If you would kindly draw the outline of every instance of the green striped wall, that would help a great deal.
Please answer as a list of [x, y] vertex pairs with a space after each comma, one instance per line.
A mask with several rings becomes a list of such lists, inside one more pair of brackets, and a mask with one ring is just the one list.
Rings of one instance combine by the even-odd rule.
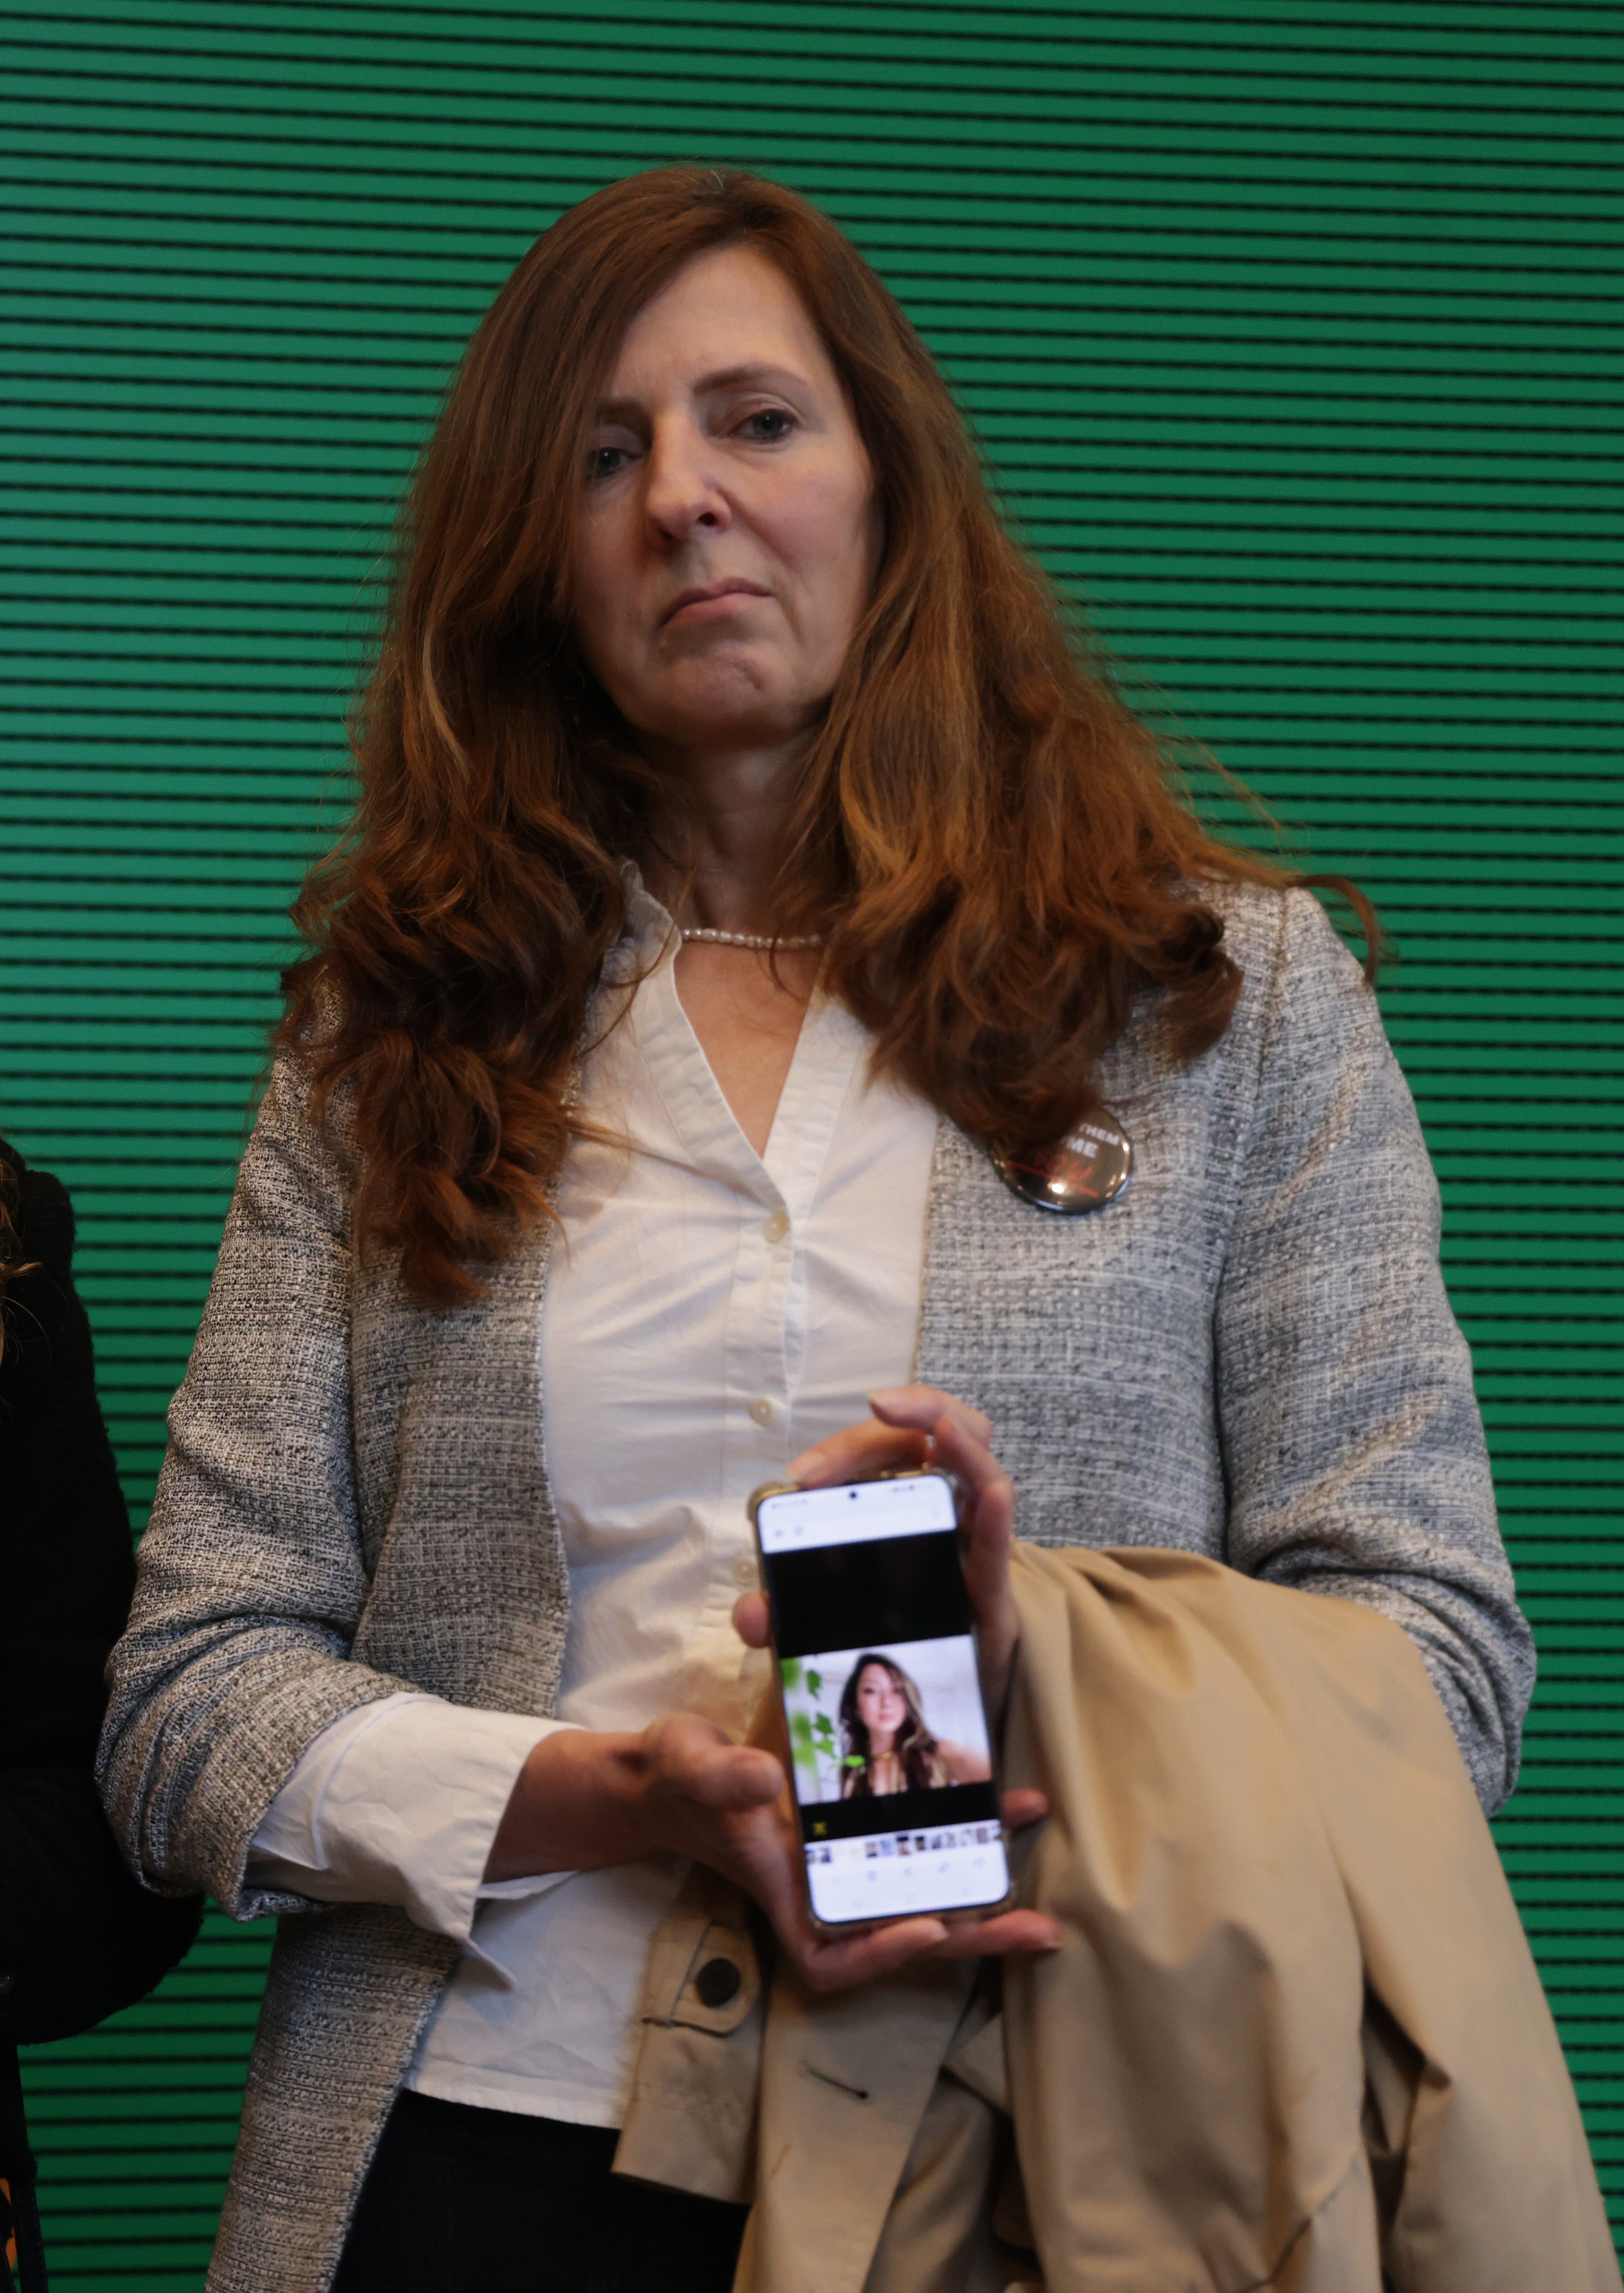
[[[105, 1396], [137, 1513], [146, 1501], [226, 1203], [299, 871], [344, 811], [341, 725], [384, 523], [460, 345], [514, 258], [561, 207], [618, 173], [680, 157], [760, 166], [823, 202], [885, 271], [943, 360], [1032, 542], [1084, 600], [1149, 706], [1251, 780], [1321, 865], [1350, 868], [1381, 901], [1403, 956], [1384, 1001], [1442, 1174], [1450, 1284], [1474, 1344], [1510, 1539], [1543, 1653], [1526, 1779], [1499, 1832], [1563, 2030], [1607, 2185], [1624, 2201], [1624, 1898], [1617, 1228], [1604, 1214], [1620, 1102], [1617, 565], [1618, 100], [1624, 20], [1612, 7], [1311, 0], [1016, 8], [619, 1], [591, 18], [560, 8], [62, 0], [36, 13], [0, 4], [5, 517], [0, 587], [11, 676], [0, 808], [0, 1127], [73, 1187]], [[266, 1938], [218, 1921], [154, 2001], [28, 2065], [55, 2277], [65, 2287], [198, 2288], [227, 2161]]]

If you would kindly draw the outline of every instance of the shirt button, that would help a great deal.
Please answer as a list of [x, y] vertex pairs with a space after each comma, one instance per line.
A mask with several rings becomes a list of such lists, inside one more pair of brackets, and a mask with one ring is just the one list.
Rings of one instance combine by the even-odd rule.
[[783, 1240], [789, 1234], [791, 1222], [788, 1215], [781, 1211], [772, 1213], [764, 1220], [762, 1229], [764, 1236], [769, 1243], [776, 1244]]
[[732, 1574], [735, 1580], [740, 1586], [750, 1587], [755, 1584], [757, 1578], [757, 1571], [755, 1560], [747, 1554], [739, 1554], [732, 1563]]
[[751, 1401], [748, 1407], [748, 1414], [757, 1425], [764, 1428], [772, 1425], [776, 1419], [777, 1411], [772, 1401], [765, 1397], [758, 1397]]

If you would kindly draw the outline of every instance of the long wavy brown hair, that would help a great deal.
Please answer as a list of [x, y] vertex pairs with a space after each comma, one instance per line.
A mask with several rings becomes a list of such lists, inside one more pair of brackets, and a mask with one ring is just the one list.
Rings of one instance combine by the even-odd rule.
[[279, 1043], [305, 1059], [317, 1113], [343, 1087], [362, 1158], [355, 1219], [362, 1254], [398, 1249], [406, 1282], [427, 1303], [454, 1303], [541, 1216], [570, 1135], [569, 1085], [599, 968], [624, 927], [623, 858], [647, 857], [678, 810], [585, 664], [572, 629], [572, 548], [587, 428], [629, 320], [692, 257], [735, 243], [766, 255], [794, 285], [842, 377], [877, 481], [885, 538], [872, 594], [794, 792], [772, 908], [783, 928], [827, 934], [827, 984], [873, 1033], [876, 1064], [995, 1149], [1057, 1139], [1098, 1106], [1095, 1071], [1142, 990], [1157, 989], [1176, 1054], [1193, 1057], [1223, 1033], [1241, 983], [1204, 887], [1285, 880], [1266, 861], [1214, 841], [1176, 793], [1154, 742], [1088, 660], [1048, 582], [1005, 528], [951, 395], [897, 303], [834, 224], [787, 189], [746, 174], [679, 166], [613, 183], [562, 217], [523, 257], [472, 341], [403, 511], [393, 590], [374, 672], [353, 723], [360, 797], [347, 838], [311, 878], [294, 912], [311, 952], [291, 970]]

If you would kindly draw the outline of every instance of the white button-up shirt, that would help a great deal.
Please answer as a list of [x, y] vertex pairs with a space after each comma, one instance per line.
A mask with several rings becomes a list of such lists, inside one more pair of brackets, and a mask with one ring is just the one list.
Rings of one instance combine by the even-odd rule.
[[668, 1710], [693, 1711], [741, 1734], [766, 1681], [766, 1658], [737, 1640], [730, 1610], [757, 1573], [745, 1510], [748, 1495], [807, 1446], [867, 1414], [867, 1395], [912, 1374], [935, 1112], [909, 1092], [867, 1076], [868, 1034], [841, 1004], [818, 994], [806, 1014], [764, 1155], [747, 1143], [681, 1007], [674, 966], [678, 942], [664, 908], [637, 887], [599, 1010], [623, 1013], [586, 1059], [580, 1110], [598, 1137], [572, 1143], [555, 1197], [561, 1219], [539, 1330], [548, 1471], [570, 1573], [571, 1617], [556, 1721], [471, 1711], [427, 1697], [400, 1695], [346, 1715], [317, 1738], [270, 1809], [255, 1840], [255, 1876], [328, 1900], [387, 1900], [463, 1943], [465, 1953], [420, 2045], [407, 2083], [444, 2099], [613, 2127], [623, 2119], [635, 2040], [633, 2019], [648, 1946], [683, 1876], [675, 1859], [481, 1885], [491, 1841], [524, 1757], [554, 1725], [634, 1730]]

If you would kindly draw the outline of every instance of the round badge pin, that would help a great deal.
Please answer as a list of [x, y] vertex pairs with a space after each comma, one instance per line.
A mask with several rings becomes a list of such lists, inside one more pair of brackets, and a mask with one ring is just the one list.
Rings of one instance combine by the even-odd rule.
[[1131, 1175], [1133, 1155], [1128, 1135], [1109, 1114], [1085, 1122], [1056, 1146], [993, 1156], [995, 1166], [1011, 1189], [1035, 1206], [1061, 1216], [1074, 1217], [1095, 1211], [1122, 1195]]

